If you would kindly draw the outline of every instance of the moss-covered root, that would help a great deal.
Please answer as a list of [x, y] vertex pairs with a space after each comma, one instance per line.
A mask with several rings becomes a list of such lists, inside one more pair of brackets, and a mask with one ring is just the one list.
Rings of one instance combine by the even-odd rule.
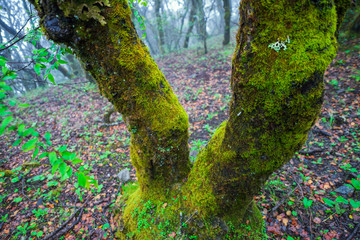
[[137, 188], [136, 184], [129, 184], [124, 189], [124, 193], [123, 197], [118, 199], [117, 203], [117, 209], [122, 209], [122, 212], [118, 211], [116, 215], [121, 216], [120, 226], [117, 231], [116, 236], [120, 239], [141, 239], [145, 240], [160, 239], [224, 239], [261, 240], [266, 239], [263, 218], [254, 201], [252, 201], [242, 208], [242, 212], [237, 212], [237, 214], [221, 216], [206, 216], [201, 212], [194, 208], [184, 189], [179, 185], [173, 188], [165, 195], [155, 197], [154, 195], [150, 197], [142, 194]]
[[126, 0], [93, 0], [87, 1], [83, 0], [65, 1], [49, 0], [39, 1], [31, 0], [39, 13], [41, 26], [48, 37], [57, 42], [63, 43], [71, 47], [97, 81], [100, 90], [123, 116], [131, 135], [131, 157], [136, 170], [142, 191], [163, 191], [173, 184], [182, 180], [189, 173], [190, 167], [188, 144], [188, 117], [182, 106], [180, 105], [169, 84], [151, 57], [147, 48], [138, 37], [131, 19], [131, 10]]

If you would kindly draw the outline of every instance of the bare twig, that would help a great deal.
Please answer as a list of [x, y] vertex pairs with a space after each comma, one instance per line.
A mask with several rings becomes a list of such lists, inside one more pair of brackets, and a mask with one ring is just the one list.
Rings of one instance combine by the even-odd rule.
[[69, 231], [76, 225], [80, 222], [83, 212], [84, 208], [81, 208], [80, 214], [79, 214], [77, 219], [72, 225], [67, 228], [66, 228], [58, 233], [59, 234], [55, 234], [57, 235], [53, 237], [55, 238], [56, 236], [56, 239], [60, 238], [61, 236], [65, 234]]
[[355, 235], [357, 234], [360, 227], [360, 221], [355, 228], [352, 233], [346, 240], [352, 240]]
[[296, 187], [286, 194], [286, 196], [272, 208], [270, 212], [272, 212], [278, 209], [288, 198], [295, 190], [299, 188], [299, 185], [296, 186]]
[[[55, 230], [44, 238], [43, 240], [46, 240], [50, 239], [55, 238], [59, 231], [63, 228], [74, 218], [77, 213], [81, 210], [81, 214], [80, 215], [82, 214], [84, 206], [85, 206], [90, 198], [89, 196], [82, 206], [73, 213], [68, 219], [69, 220], [67, 220]], [[70, 229], [69, 227], [67, 231]], [[74, 226], [73, 224], [72, 228]]]

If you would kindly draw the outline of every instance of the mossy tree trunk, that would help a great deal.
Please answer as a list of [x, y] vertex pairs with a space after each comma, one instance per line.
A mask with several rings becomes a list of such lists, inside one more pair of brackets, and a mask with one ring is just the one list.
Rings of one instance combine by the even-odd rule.
[[[120, 238], [157, 239], [171, 235], [194, 237], [201, 239], [262, 239], [262, 217], [253, 200], [268, 176], [288, 161], [305, 142], [308, 132], [316, 120], [322, 104], [324, 87], [323, 75], [326, 68], [336, 54], [337, 44], [335, 36], [337, 20], [343, 17], [333, 0], [300, 0], [296, 1], [242, 0], [240, 7], [240, 28], [237, 35], [237, 43], [232, 62], [231, 86], [233, 93], [228, 120], [221, 124], [207, 146], [201, 150], [190, 172], [188, 141], [188, 118], [169, 85], [137, 35], [130, 18], [131, 12], [126, 0], [68, 2], [52, 0], [31, 1], [39, 12], [42, 27], [50, 39], [69, 45], [86, 64], [87, 68], [97, 81], [100, 90], [123, 116], [131, 133], [131, 158], [137, 172], [140, 187], [125, 189], [126, 202], [122, 210], [122, 226], [117, 233]], [[267, 46], [278, 41], [282, 42], [281, 48], [275, 50]]]

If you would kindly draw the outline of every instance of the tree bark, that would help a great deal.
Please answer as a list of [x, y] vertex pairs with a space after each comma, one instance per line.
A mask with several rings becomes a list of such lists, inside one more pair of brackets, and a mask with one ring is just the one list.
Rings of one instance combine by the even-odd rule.
[[224, 46], [229, 44], [230, 40], [230, 30], [231, 12], [231, 1], [229, 0], [223, 0], [224, 14], [224, 20], [225, 24], [224, 31], [224, 37], [223, 44]]
[[[323, 76], [327, 66], [336, 54], [337, 46], [335, 35], [337, 27], [337, 18], [341, 19], [333, 0], [313, 1], [300, 0], [296, 1], [281, 0], [274, 2], [251, 0], [242, 0], [240, 7], [240, 28], [237, 35], [237, 42], [232, 63], [231, 87], [233, 92], [228, 120], [222, 123], [206, 147], [201, 150], [190, 172], [188, 141], [188, 117], [146, 48], [137, 36], [131, 20], [131, 12], [126, 0], [112, 0], [109, 4], [87, 4], [87, 9], [100, 12], [99, 16], [88, 16], [76, 11], [76, 6], [53, 0], [31, 1], [38, 9], [42, 27], [50, 39], [69, 45], [84, 62], [98, 83], [100, 90], [123, 116], [131, 134], [131, 158], [137, 172], [139, 187], [128, 187], [117, 203], [126, 205], [122, 211], [120, 226], [116, 234], [118, 238], [157, 239], [175, 234], [178, 238], [219, 239], [264, 239], [262, 216], [253, 199], [269, 175], [286, 163], [305, 142], [309, 131], [317, 119], [323, 101], [324, 85]], [[282, 42], [282, 48], [276, 51], [268, 46], [278, 40]]]

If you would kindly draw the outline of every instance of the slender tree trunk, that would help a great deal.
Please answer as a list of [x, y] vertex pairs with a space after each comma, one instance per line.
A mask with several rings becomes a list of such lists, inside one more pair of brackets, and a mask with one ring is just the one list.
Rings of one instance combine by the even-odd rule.
[[186, 8], [186, 9], [183, 15], [181, 15], [180, 19], [180, 23], [179, 36], [176, 41], [175, 45], [175, 49], [179, 49], [180, 47], [180, 42], [182, 38], [184, 25], [185, 19], [187, 14], [189, 10], [189, 4], [190, 2], [189, 1], [185, 4]]
[[203, 0], [192, 0], [195, 5], [196, 5], [197, 13], [197, 30], [199, 37], [203, 44], [204, 49], [204, 53], [207, 54], [208, 50], [207, 49], [207, 40], [206, 21], [204, 8], [204, 4]]
[[190, 36], [192, 32], [195, 22], [196, 8], [196, 4], [195, 6], [194, 0], [188, 0], [191, 1], [191, 8], [189, 18], [189, 27], [185, 37], [184, 44], [184, 48], [188, 48], [189, 44]]
[[224, 19], [225, 19], [224, 17], [225, 13], [223, 5], [223, 0], [216, 0], [216, 8], [219, 14], [220, 18], [217, 24], [219, 24], [219, 28], [221, 32], [222, 32], [225, 26]]
[[[122, 211], [120, 226], [116, 234], [118, 238], [157, 239], [175, 234], [178, 238], [219, 239], [263, 239], [262, 217], [253, 199], [269, 175], [286, 163], [304, 143], [310, 129], [316, 120], [321, 108], [324, 90], [323, 74], [336, 53], [337, 45], [335, 35], [338, 19], [342, 19], [341, 11], [337, 12], [333, 0], [313, 1], [300, 0], [296, 1], [281, 0], [274, 2], [251, 0], [242, 0], [240, 8], [240, 27], [232, 63], [231, 87], [233, 92], [228, 120], [222, 123], [205, 148], [201, 150], [190, 172], [188, 141], [188, 117], [146, 48], [136, 34], [127, 0], [112, 0], [109, 7], [105, 4], [87, 5], [87, 9], [100, 12], [100, 16], [77, 15], [76, 8], [57, 1], [39, 1], [31, 0], [39, 12], [42, 26], [49, 37], [55, 41], [67, 44], [87, 64], [87, 68], [94, 76], [101, 91], [123, 116], [131, 133], [131, 158], [137, 172], [139, 188], [129, 187], [117, 203], [126, 205]], [[282, 48], [276, 51], [268, 45], [282, 40]], [[62, 9], [67, 9], [69, 14], [65, 16]]]
[[164, 29], [161, 13], [160, 14], [161, 8], [161, 0], [155, 0], [155, 13], [157, 25], [159, 40], [159, 47], [161, 54], [164, 53], [165, 38]]
[[223, 0], [224, 14], [224, 20], [225, 24], [224, 31], [224, 37], [223, 44], [224, 46], [228, 44], [229, 44], [230, 40], [230, 30], [231, 12], [231, 1], [229, 0]]
[[359, 14], [352, 23], [351, 25], [351, 29], [350, 30], [355, 33], [360, 34], [360, 14]]

